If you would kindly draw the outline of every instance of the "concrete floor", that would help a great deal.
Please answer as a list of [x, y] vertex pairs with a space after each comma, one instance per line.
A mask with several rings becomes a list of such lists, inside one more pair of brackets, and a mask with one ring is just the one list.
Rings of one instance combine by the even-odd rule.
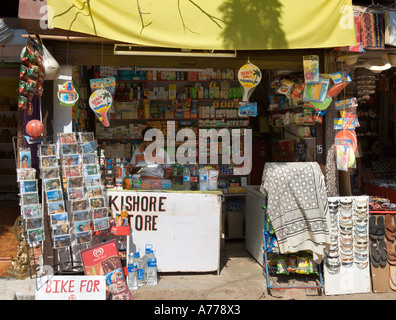
[[[221, 267], [220, 274], [212, 273], [174, 273], [160, 274], [157, 286], [144, 286], [131, 293], [135, 300], [239, 300], [396, 300], [396, 293], [372, 293], [328, 296], [318, 294], [317, 290], [297, 289], [290, 289], [278, 291], [272, 290], [269, 295], [266, 286], [266, 278], [261, 266], [245, 249], [244, 240], [239, 241], [227, 241], [221, 255]], [[35, 292], [35, 279], [18, 280], [7, 277], [0, 277], [0, 300], [33, 300]], [[287, 278], [292, 283], [300, 285], [306, 284], [301, 276]]]

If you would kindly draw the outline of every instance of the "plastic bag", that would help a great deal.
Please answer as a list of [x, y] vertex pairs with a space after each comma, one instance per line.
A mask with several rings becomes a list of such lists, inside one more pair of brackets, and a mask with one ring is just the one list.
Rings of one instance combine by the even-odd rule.
[[43, 46], [43, 57], [44, 75], [44, 79], [47, 80], [52, 80], [57, 79], [60, 73], [60, 67], [58, 63], [50, 53], [44, 45]]

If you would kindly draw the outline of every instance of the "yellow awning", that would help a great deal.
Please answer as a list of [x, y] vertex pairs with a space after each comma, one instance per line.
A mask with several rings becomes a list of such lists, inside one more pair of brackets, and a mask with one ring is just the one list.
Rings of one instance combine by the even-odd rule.
[[48, 18], [50, 26], [66, 30], [81, 32], [119, 41], [147, 46], [189, 49], [218, 50], [252, 50], [318, 48], [349, 46], [356, 45], [352, 0], [188, 0], [102, 0], [98, 1], [82, 0], [46, 0], [49, 7]]

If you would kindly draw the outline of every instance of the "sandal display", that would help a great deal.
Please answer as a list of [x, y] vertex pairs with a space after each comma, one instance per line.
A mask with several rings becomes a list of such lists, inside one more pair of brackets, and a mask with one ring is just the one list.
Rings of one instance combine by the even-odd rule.
[[379, 266], [380, 258], [380, 254], [377, 246], [377, 242], [376, 241], [372, 241], [370, 247], [370, 258], [371, 262], [375, 268]]
[[394, 215], [388, 214], [385, 218], [385, 233], [388, 240], [391, 241], [395, 240], [396, 230], [396, 223], [394, 217]]

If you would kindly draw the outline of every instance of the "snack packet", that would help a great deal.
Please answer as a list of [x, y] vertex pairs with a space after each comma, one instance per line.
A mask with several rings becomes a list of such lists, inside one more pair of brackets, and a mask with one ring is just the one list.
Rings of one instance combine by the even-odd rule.
[[277, 269], [276, 274], [289, 274], [287, 267], [287, 261], [285, 257], [283, 256], [279, 256], [277, 260]]
[[289, 273], [293, 273], [296, 272], [297, 268], [297, 256], [295, 255], [288, 255], [287, 259], [288, 265], [288, 271]]

